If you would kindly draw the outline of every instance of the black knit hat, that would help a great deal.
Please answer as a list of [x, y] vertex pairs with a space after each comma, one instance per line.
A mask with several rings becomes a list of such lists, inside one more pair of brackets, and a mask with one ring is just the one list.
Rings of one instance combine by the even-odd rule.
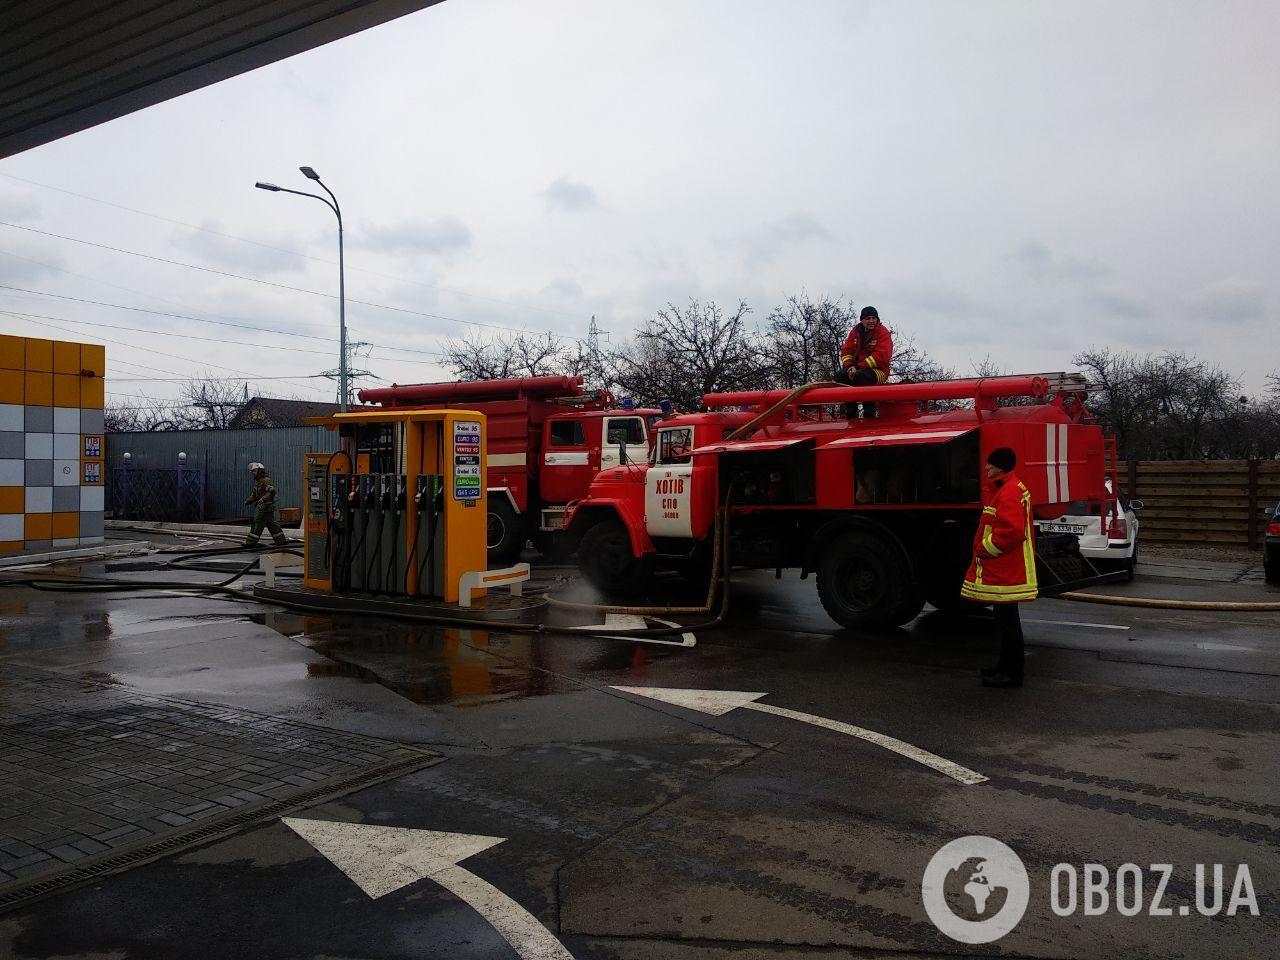
[[987, 459], [987, 463], [998, 468], [1003, 472], [1008, 472], [1014, 469], [1017, 460], [1015, 452], [1011, 448], [1005, 447], [1001, 447], [992, 450]]
[[860, 321], [872, 317], [879, 319], [878, 310], [873, 306], [864, 306], [861, 311], [860, 316]]

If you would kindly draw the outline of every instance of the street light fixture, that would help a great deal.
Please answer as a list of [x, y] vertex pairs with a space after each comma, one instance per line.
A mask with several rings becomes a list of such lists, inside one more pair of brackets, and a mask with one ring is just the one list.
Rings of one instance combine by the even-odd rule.
[[318, 183], [328, 196], [328, 199], [320, 195], [291, 189], [260, 181], [255, 183], [256, 188], [274, 192], [284, 192], [319, 200], [327, 205], [335, 214], [338, 223], [340, 292], [339, 296], [340, 318], [339, 398], [340, 410], [344, 412], [348, 411], [349, 377], [347, 354], [347, 334], [345, 322], [345, 285], [343, 225], [341, 211], [335, 195], [322, 181], [314, 169], [308, 166], [298, 168], [305, 177]]

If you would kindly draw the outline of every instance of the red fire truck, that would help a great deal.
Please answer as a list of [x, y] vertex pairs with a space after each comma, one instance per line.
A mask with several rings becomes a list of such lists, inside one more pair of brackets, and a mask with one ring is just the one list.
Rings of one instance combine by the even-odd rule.
[[562, 532], [568, 503], [584, 496], [595, 473], [628, 461], [645, 462], [650, 456], [650, 425], [663, 414], [659, 409], [619, 409], [608, 392], [584, 394], [582, 377], [546, 376], [482, 381], [400, 385], [358, 391], [360, 402], [394, 408], [461, 408], [479, 410], [487, 416], [488, 545], [490, 562], [502, 566], [515, 560], [530, 537], [541, 553], [553, 553]]
[[[581, 573], [603, 590], [616, 592], [644, 582], [656, 563], [706, 570], [718, 511], [724, 508], [727, 548], [732, 565], [815, 572], [821, 604], [833, 619], [848, 627], [899, 625], [917, 616], [926, 601], [940, 607], [956, 607], [981, 506], [982, 465], [991, 449], [1008, 445], [1018, 454], [1017, 474], [1031, 491], [1036, 517], [1056, 518], [1072, 500], [1108, 502], [1105, 487], [1112, 447], [1083, 405], [1089, 388], [1079, 375], [1049, 374], [865, 387], [816, 387], [808, 390], [711, 394], [702, 397], [706, 413], [684, 415], [659, 422], [652, 463], [602, 470], [569, 518], [569, 534], [578, 544]], [[1042, 590], [1047, 593], [1105, 580], [1082, 559], [1070, 535], [1037, 534]], [[845, 419], [842, 404], [875, 401], [879, 415], [872, 419]]]

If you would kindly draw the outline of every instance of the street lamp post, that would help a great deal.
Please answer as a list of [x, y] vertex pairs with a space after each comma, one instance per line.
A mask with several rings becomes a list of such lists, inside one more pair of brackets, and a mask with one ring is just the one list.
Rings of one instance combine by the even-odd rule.
[[284, 192], [316, 199], [326, 204], [335, 214], [338, 223], [340, 292], [339, 296], [340, 322], [339, 395], [340, 410], [344, 412], [348, 411], [349, 379], [347, 352], [347, 333], [345, 323], [345, 282], [343, 226], [341, 211], [336, 197], [311, 166], [302, 166], [298, 169], [305, 177], [318, 183], [328, 196], [328, 199], [320, 195], [278, 186], [274, 184], [262, 182], [256, 182], [254, 187], [274, 192]]

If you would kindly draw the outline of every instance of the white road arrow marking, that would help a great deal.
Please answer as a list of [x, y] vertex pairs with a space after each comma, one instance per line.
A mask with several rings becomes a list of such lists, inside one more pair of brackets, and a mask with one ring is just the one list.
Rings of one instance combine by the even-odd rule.
[[[669, 627], [679, 627], [677, 623], [656, 618], [610, 612], [605, 615], [605, 623], [580, 626], [569, 628], [588, 632], [604, 634], [611, 638], [649, 644], [694, 647], [697, 642], [693, 633], [685, 632], [680, 634], [680, 639], [666, 640], [646, 637], [642, 631], [648, 628], [648, 620]], [[606, 634], [607, 630], [620, 630], [637, 631], [631, 634]]]
[[502, 842], [505, 838], [460, 834], [366, 824], [283, 818], [284, 823], [306, 840], [372, 898], [377, 899], [410, 884], [429, 878], [471, 906], [505, 939], [523, 960], [573, 960], [572, 956], [549, 930], [511, 898], [457, 863]]
[[722, 716], [735, 709], [741, 708], [788, 718], [859, 738], [875, 744], [929, 767], [966, 785], [981, 783], [989, 779], [984, 775], [901, 740], [861, 727], [756, 701], [767, 694], [763, 692], [721, 691], [686, 689], [613, 686], [615, 690], [668, 703], [714, 716]]

